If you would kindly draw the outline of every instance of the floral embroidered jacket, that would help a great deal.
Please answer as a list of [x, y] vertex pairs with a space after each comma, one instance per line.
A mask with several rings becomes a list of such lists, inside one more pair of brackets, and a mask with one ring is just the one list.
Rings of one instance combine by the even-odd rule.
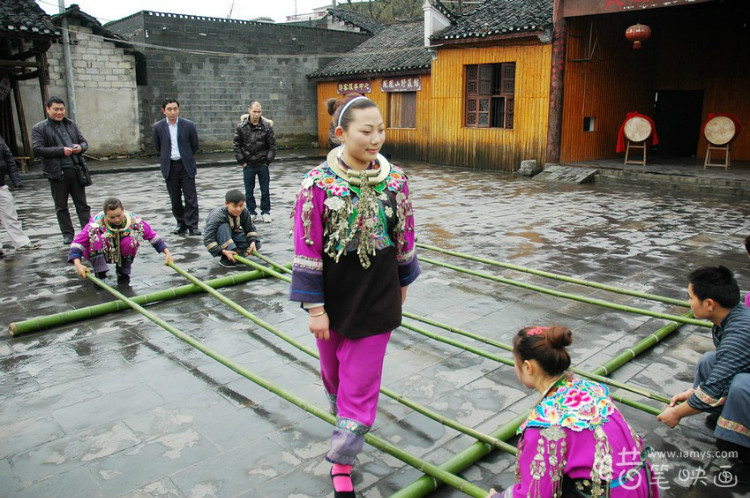
[[68, 261], [84, 258], [88, 260], [97, 255], [104, 255], [106, 262], [119, 264], [125, 260], [133, 261], [142, 240], [149, 241], [157, 252], [163, 252], [167, 245], [149, 225], [134, 213], [124, 212], [125, 221], [121, 227], [110, 227], [106, 222], [103, 211], [90, 218], [89, 222], [75, 238], [69, 250]]
[[573, 480], [574, 486], [582, 487], [593, 496], [603, 496], [637, 498], [658, 497], [658, 486], [646, 471], [647, 462], [642, 459], [642, 439], [634, 433], [615, 406], [606, 387], [597, 383], [568, 374], [558, 381], [532, 411], [526, 421], [521, 425], [516, 464], [516, 485], [495, 497], [534, 497], [549, 498], [562, 496], [563, 476]]
[[[407, 178], [399, 168], [389, 164], [382, 156], [369, 172], [352, 172], [351, 176], [362, 176], [359, 180], [346, 177], [346, 167], [330, 168], [329, 162], [333, 156], [329, 156], [329, 160], [307, 173], [297, 196], [293, 219], [294, 258], [290, 299], [294, 301], [325, 304], [331, 321], [331, 328], [351, 337], [359, 337], [383, 332], [400, 324], [400, 288], [410, 285], [421, 273], [415, 251], [414, 219]], [[368, 183], [368, 177], [382, 180]], [[363, 331], [369, 325], [373, 330]]]

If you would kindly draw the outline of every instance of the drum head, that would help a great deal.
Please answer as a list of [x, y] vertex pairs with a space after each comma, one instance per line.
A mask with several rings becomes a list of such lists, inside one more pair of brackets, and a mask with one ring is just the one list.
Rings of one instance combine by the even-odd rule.
[[627, 120], [624, 126], [624, 135], [632, 142], [641, 142], [646, 140], [652, 133], [652, 128], [650, 122], [642, 117], [636, 116]]
[[736, 128], [733, 120], [725, 116], [716, 116], [709, 120], [704, 128], [704, 134], [708, 142], [714, 145], [725, 145], [734, 139], [736, 131]]

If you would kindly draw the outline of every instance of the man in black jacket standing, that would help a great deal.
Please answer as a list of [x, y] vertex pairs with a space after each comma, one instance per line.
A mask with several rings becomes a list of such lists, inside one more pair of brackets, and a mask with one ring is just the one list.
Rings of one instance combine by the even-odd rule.
[[187, 232], [191, 235], [202, 235], [199, 226], [199, 211], [195, 179], [197, 171], [197, 166], [194, 156], [199, 147], [198, 135], [195, 126], [191, 121], [179, 117], [179, 102], [173, 98], [166, 98], [162, 104], [162, 111], [165, 117], [153, 125], [153, 143], [160, 157], [161, 172], [165, 180], [171, 203], [172, 212], [178, 224], [172, 233], [181, 234]]
[[[41, 246], [35, 242], [31, 242], [28, 236], [24, 233], [15, 208], [13, 197], [8, 188], [5, 182], [6, 175], [9, 176], [11, 182], [15, 188], [22, 188], [22, 183], [12, 153], [2, 137], [0, 137], [0, 222], [5, 229], [16, 251], [25, 251], [38, 249]], [[2, 243], [0, 240], [0, 257], [5, 256], [2, 247]]]
[[248, 109], [249, 117], [238, 125], [234, 133], [233, 146], [236, 159], [243, 169], [246, 205], [252, 216], [257, 219], [256, 203], [254, 195], [255, 179], [257, 175], [260, 184], [261, 196], [260, 208], [262, 222], [271, 223], [270, 180], [269, 165], [275, 159], [276, 149], [276, 143], [273, 129], [269, 122], [262, 119], [262, 107], [259, 101], [255, 100], [250, 103]]
[[48, 118], [36, 124], [32, 129], [32, 147], [35, 155], [42, 158], [44, 176], [49, 179], [52, 195], [55, 205], [58, 223], [63, 237], [63, 244], [68, 245], [72, 242], [75, 233], [68, 207], [68, 198], [72, 197], [81, 228], [88, 223], [90, 216], [90, 209], [86, 199], [85, 185], [81, 184], [76, 168], [87, 168], [83, 154], [88, 148], [87, 142], [74, 122], [65, 117], [65, 102], [58, 97], [50, 97], [46, 103], [46, 111]]

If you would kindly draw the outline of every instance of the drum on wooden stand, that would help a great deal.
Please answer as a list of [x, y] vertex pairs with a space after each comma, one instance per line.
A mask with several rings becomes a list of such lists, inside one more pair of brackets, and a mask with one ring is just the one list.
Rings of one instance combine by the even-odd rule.
[[[625, 123], [623, 128], [623, 132], [628, 141], [625, 156], [624, 164], [637, 164], [645, 167], [646, 161], [646, 140], [651, 136], [653, 129], [649, 120], [639, 116], [635, 116], [628, 119]], [[642, 150], [642, 159], [630, 159], [630, 149]]]
[[[737, 135], [737, 129], [734, 120], [726, 116], [714, 116], [707, 121], [704, 126], [704, 135], [708, 143], [704, 165], [704, 169], [710, 166], [729, 168], [731, 163], [730, 144]], [[721, 162], [713, 154], [720, 151]]]

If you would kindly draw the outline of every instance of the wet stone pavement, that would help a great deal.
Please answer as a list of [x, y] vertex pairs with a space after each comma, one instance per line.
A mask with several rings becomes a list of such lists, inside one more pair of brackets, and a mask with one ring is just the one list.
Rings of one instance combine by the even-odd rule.
[[[13, 338], [7, 334], [8, 323], [110, 301], [113, 297], [79, 278], [66, 262], [47, 182], [33, 179], [13, 195], [27, 232], [44, 246], [34, 253], [7, 254], [0, 264], [0, 490], [2, 497], [319, 497], [332, 495], [325, 456], [331, 427], [194, 349], [130, 309]], [[665, 193], [657, 189], [549, 184], [503, 175], [408, 164], [420, 242], [525, 266], [672, 297], [686, 299], [685, 276], [695, 266], [722, 263], [734, 269], [743, 290], [750, 286], [750, 271], [741, 241], [750, 230], [750, 208], [745, 201]], [[423, 263], [423, 276], [410, 287], [405, 310], [507, 343], [523, 325], [559, 323], [572, 328], [575, 340], [571, 350], [575, 366], [592, 370], [666, 324], [664, 320], [634, 315], [549, 296]], [[383, 385], [488, 434], [532, 407], [539, 397], [518, 383], [512, 368], [401, 328], [393, 334], [386, 359]], [[147, 306], [153, 313], [246, 368], [322, 408], [327, 407], [315, 361], [207, 294], [197, 294]], [[620, 405], [630, 423], [656, 451], [654, 462], [664, 497], [747, 496], [750, 488], [733, 482], [734, 462], [720, 455], [701, 414], [670, 430], [642, 411]], [[126, 208], [144, 217], [167, 241], [178, 265], [204, 280], [244, 271], [221, 268], [206, 252], [199, 237], [175, 236], [166, 189], [157, 170], [95, 176], [88, 194], [94, 213], [109, 194], [121, 197]], [[712, 346], [708, 329], [685, 325], [661, 343], [616, 371], [613, 377], [669, 396], [691, 385], [694, 362]], [[473, 440], [382, 396], [374, 434], [431, 463], [440, 464], [472, 444]], [[287, 299], [287, 283], [269, 278], [220, 289], [227, 297], [314, 350], [305, 315]], [[265, 255], [287, 264], [292, 257], [288, 215], [302, 175], [315, 161], [276, 162], [272, 168], [273, 223], [259, 225]], [[384, 498], [413, 482], [422, 473], [367, 445], [355, 468], [354, 481], [359, 497]], [[423, 251], [424, 256], [493, 274], [569, 292], [672, 313], [684, 313], [684, 308], [659, 304]], [[146, 244], [135, 263], [131, 286], [118, 288], [130, 296], [187, 284]], [[237, 167], [200, 168], [198, 186], [202, 221], [212, 207], [222, 205], [226, 189], [243, 187]], [[512, 484], [513, 457], [496, 450], [461, 474], [482, 488]], [[454, 498], [465, 494], [443, 487], [429, 496]], [[456, 336], [461, 341], [509, 357], [509, 353]], [[630, 396], [654, 407], [659, 403]]]

